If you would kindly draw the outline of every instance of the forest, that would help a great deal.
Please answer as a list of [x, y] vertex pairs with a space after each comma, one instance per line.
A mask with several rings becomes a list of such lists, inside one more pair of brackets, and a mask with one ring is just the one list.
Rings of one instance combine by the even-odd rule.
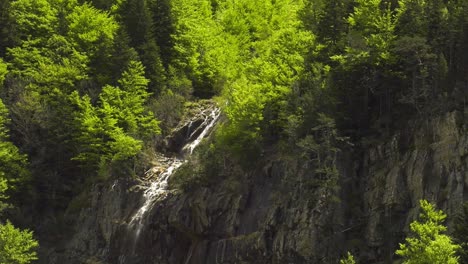
[[[64, 219], [77, 209], [76, 199], [94, 185], [119, 178], [137, 178], [145, 172], [162, 141], [182, 119], [187, 105], [202, 100], [212, 100], [220, 106], [223, 119], [206, 150], [207, 167], [220, 168], [224, 158], [244, 169], [254, 168], [262, 155], [271, 148], [312, 161], [316, 164], [314, 185], [326, 186], [332, 194], [339, 180], [336, 155], [344, 148], [361, 149], [390, 137], [410, 120], [427, 120], [447, 112], [458, 111], [465, 113], [465, 129], [468, 92], [468, 0], [88, 0], [0, 0], [0, 263], [31, 263], [38, 259], [37, 249], [53, 244], [67, 226]], [[439, 245], [428, 246], [428, 234], [421, 234], [421, 245], [412, 239], [396, 253], [407, 263], [468, 263], [468, 217], [462, 218], [456, 236], [442, 235], [445, 215], [428, 204], [421, 202], [423, 220], [427, 220], [428, 226], [412, 224], [411, 229], [416, 233], [432, 228]], [[356, 263], [351, 253], [339, 263]], [[446, 259], [428, 259], [446, 254]], [[51, 216], [59, 220], [49, 223]], [[436, 252], [424, 252], [426, 247]]]

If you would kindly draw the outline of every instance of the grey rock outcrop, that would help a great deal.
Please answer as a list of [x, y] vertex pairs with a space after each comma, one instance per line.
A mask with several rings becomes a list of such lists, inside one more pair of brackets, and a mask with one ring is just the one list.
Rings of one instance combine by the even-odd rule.
[[468, 144], [467, 117], [459, 112], [451, 112], [443, 116], [417, 123], [413, 123], [404, 130], [395, 135], [385, 143], [370, 148], [365, 153], [357, 177], [360, 185], [363, 216], [366, 220], [362, 238], [370, 249], [365, 253], [370, 261], [382, 260], [391, 261], [397, 243], [402, 241], [409, 227], [409, 223], [417, 217], [419, 208], [419, 199], [426, 199], [435, 203], [449, 215], [449, 230], [453, 223], [450, 219], [461, 209], [462, 203], [468, 199]]
[[409, 224], [417, 216], [419, 200], [424, 198], [434, 202], [450, 216], [455, 214], [468, 196], [468, 148], [467, 117], [462, 112], [452, 112], [439, 117], [420, 122], [413, 122], [382, 144], [370, 144], [358, 152], [345, 151], [339, 156], [340, 188], [334, 198], [324, 186], [310, 186], [309, 180], [315, 178], [313, 164], [268, 152], [255, 169], [215, 179], [211, 185], [194, 186], [185, 192], [175, 190], [168, 192], [166, 198], [155, 203], [151, 211], [146, 215], [148, 223], [137, 240], [128, 229], [128, 219], [140, 201], [141, 189], [132, 187], [136, 182], [122, 181], [112, 182], [107, 185], [94, 187], [91, 207], [83, 209], [78, 219], [75, 233], [59, 252], [52, 250], [46, 263], [158, 263], [165, 264], [186, 263], [337, 263], [341, 253], [349, 249], [358, 254], [365, 263], [392, 263], [394, 250], [405, 235]]

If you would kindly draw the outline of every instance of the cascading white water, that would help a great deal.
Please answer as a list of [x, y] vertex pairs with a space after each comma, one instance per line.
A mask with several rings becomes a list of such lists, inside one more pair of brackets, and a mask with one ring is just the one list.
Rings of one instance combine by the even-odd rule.
[[[170, 161], [170, 165], [155, 179], [144, 193], [143, 197], [144, 199], [144, 203], [131, 218], [128, 226], [134, 231], [135, 237], [134, 245], [136, 243], [143, 227], [144, 227], [144, 218], [147, 212], [151, 209], [155, 202], [163, 198], [167, 194], [168, 188], [168, 181], [171, 175], [181, 166], [186, 162], [186, 155], [191, 155], [194, 150], [209, 133], [211, 131], [220, 115], [220, 109], [216, 108], [211, 110], [210, 114], [206, 116], [203, 122], [200, 126], [203, 130], [195, 139], [185, 144], [182, 149], [180, 158], [165, 158]], [[197, 131], [192, 132], [188, 131], [187, 139], [191, 139]], [[158, 168], [153, 168], [148, 171], [148, 173], [153, 173]], [[190, 121], [190, 126], [193, 124]]]
[[144, 193], [144, 199], [145, 199], [144, 203], [135, 214], [131, 217], [130, 226], [138, 222], [141, 222], [141, 220], [152, 204], [156, 199], [160, 197], [164, 194], [167, 189], [168, 182], [168, 178], [172, 175], [175, 170], [181, 166], [184, 162], [184, 160], [174, 158], [172, 164], [164, 172], [160, 174], [159, 178], [152, 182], [148, 189]]
[[[205, 118], [204, 123], [201, 125], [206, 127], [204, 129], [202, 132], [194, 141], [190, 142], [183, 147], [182, 150], [183, 154], [187, 154], [191, 155], [192, 154], [194, 149], [198, 146], [204, 137], [210, 132], [212, 128], [215, 124], [220, 114], [220, 110], [216, 108], [211, 112], [209, 117]], [[191, 138], [192, 135], [191, 135], [187, 138]]]

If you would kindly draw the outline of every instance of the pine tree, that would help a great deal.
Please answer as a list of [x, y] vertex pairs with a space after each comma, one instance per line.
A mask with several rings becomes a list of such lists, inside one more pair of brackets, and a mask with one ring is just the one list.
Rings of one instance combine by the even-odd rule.
[[346, 258], [344, 258], [340, 260], [340, 264], [354, 264], [356, 263], [353, 255], [349, 252], [347, 252], [347, 254]]
[[419, 220], [415, 221], [410, 224], [411, 236], [407, 238], [404, 244], [400, 244], [400, 249], [396, 250], [396, 254], [402, 257], [404, 264], [455, 264], [459, 263], [455, 252], [459, 249], [459, 246], [455, 244], [449, 236], [444, 234], [447, 228], [442, 224], [446, 217], [446, 216], [442, 211], [435, 209], [434, 205], [425, 200], [421, 200], [420, 204], [422, 211], [419, 217]]
[[120, 11], [120, 16], [127, 33], [130, 38], [130, 45], [137, 51], [146, 70], [146, 77], [151, 80], [149, 88], [153, 93], [158, 94], [164, 89], [166, 79], [165, 72], [161, 58], [161, 52], [156, 40], [155, 25], [150, 8], [151, 6], [148, 0], [128, 0], [123, 2], [119, 9]]
[[160, 133], [159, 123], [151, 112], [146, 109], [145, 105], [150, 94], [146, 91], [149, 80], [144, 77], [144, 68], [141, 62], [131, 61], [122, 76], [117, 87], [108, 85], [103, 88], [99, 98], [98, 106], [93, 106], [88, 96], [80, 97], [76, 91], [70, 97], [70, 102], [77, 108], [74, 119], [77, 132], [74, 138], [79, 150], [77, 155], [74, 159], [82, 162], [84, 166], [96, 172], [100, 166], [106, 166], [111, 162], [124, 162], [138, 154], [143, 146], [143, 141], [155, 135]]
[[154, 31], [156, 42], [160, 49], [161, 59], [165, 68], [168, 69], [173, 54], [173, 41], [171, 35], [175, 34], [174, 29], [174, 23], [171, 11], [170, 0], [154, 0], [151, 9], [153, 13]]

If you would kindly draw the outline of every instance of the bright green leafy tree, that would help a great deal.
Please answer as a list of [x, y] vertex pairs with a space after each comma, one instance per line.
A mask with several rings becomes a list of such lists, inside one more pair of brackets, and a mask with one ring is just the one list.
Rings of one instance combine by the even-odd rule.
[[96, 107], [92, 105], [89, 96], [80, 97], [77, 92], [72, 93], [71, 98], [71, 102], [79, 109], [75, 114], [76, 126], [78, 130], [78, 134], [76, 137], [79, 147], [79, 153], [75, 158], [94, 168], [103, 162], [109, 162], [124, 161], [134, 156], [140, 152], [143, 146], [143, 140], [160, 133], [158, 123], [153, 114], [146, 109], [145, 104], [150, 94], [146, 90], [149, 81], [144, 77], [144, 68], [140, 62], [132, 61], [129, 65], [127, 70], [123, 73], [119, 83], [120, 87], [105, 86], [102, 91], [99, 98], [99, 105]]
[[37, 241], [33, 239], [33, 233], [28, 230], [21, 230], [15, 227], [8, 221], [4, 224], [0, 224], [0, 263], [5, 264], [26, 264], [38, 259], [37, 254], [34, 250], [39, 245]]
[[344, 258], [340, 260], [340, 264], [355, 264], [356, 262], [353, 255], [349, 252], [347, 252], [347, 256]]
[[382, 9], [380, 0], [357, 0], [354, 10], [347, 19], [350, 26], [350, 45], [346, 48], [347, 58], [355, 63], [369, 62], [373, 65], [378, 65], [384, 63], [390, 59], [390, 48], [395, 38], [394, 32], [395, 24], [395, 14], [388, 5]]
[[173, 46], [173, 56], [172, 63], [176, 69], [181, 69], [192, 82], [194, 89], [194, 95], [202, 97], [208, 97], [221, 92], [227, 80], [238, 77], [239, 47], [239, 38], [223, 30], [224, 10], [228, 9], [221, 6], [228, 3], [219, 3], [220, 7], [214, 9], [212, 5], [212, 1], [204, 0], [189, 1], [185, 0], [174, 0], [171, 5], [174, 23], [174, 30], [175, 32], [172, 36]]
[[99, 51], [103, 51], [111, 46], [115, 35], [118, 29], [118, 25], [113, 18], [107, 13], [97, 9], [88, 4], [81, 5], [77, 5], [70, 14], [66, 17], [68, 24], [69, 31], [68, 32], [68, 36], [72, 42], [79, 51], [84, 51], [92, 55]]
[[226, 138], [235, 138], [234, 142], [240, 146], [252, 145], [251, 143], [260, 142], [263, 136], [269, 133], [278, 135], [285, 123], [285, 117], [281, 115], [286, 104], [286, 97], [290, 92], [291, 86], [298, 80], [298, 76], [304, 71], [304, 57], [309, 47], [313, 42], [313, 35], [303, 29], [302, 24], [298, 16], [303, 5], [302, 1], [227, 1], [219, 6], [219, 16], [225, 31], [236, 40], [233, 43], [236, 51], [235, 58], [236, 71], [226, 83], [225, 96], [228, 102], [225, 111], [231, 123], [224, 129]]
[[410, 224], [411, 236], [407, 238], [404, 244], [400, 244], [400, 249], [396, 250], [396, 254], [402, 257], [404, 264], [458, 264], [458, 258], [455, 254], [459, 247], [458, 245], [454, 244], [451, 238], [445, 234], [446, 228], [443, 224], [446, 216], [441, 210], [437, 210], [432, 204], [425, 200], [421, 200], [420, 204], [422, 211], [419, 217], [419, 220], [415, 221]]
[[58, 24], [57, 11], [48, 0], [18, 0], [11, 3], [11, 12], [15, 22], [17, 25], [17, 30], [20, 34], [22, 40], [41, 38], [43, 38], [57, 31]]

